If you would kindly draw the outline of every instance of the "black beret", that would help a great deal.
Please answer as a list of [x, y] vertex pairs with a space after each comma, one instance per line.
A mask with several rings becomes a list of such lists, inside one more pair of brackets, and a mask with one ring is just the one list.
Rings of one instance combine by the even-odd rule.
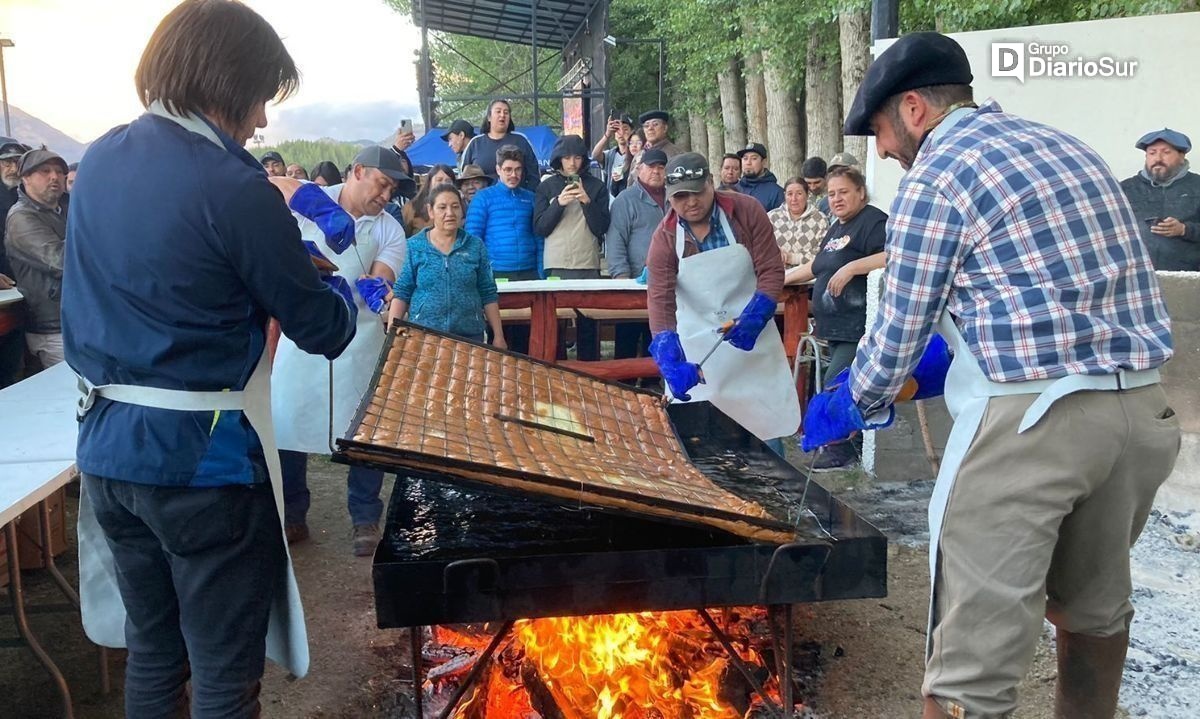
[[669, 114], [663, 110], [653, 110], [642, 113], [638, 118], [639, 124], [643, 124], [652, 119], [658, 119], [663, 121], [664, 123], [669, 122], [670, 118]]
[[961, 46], [951, 38], [936, 32], [920, 32], [903, 35], [871, 64], [860, 85], [844, 124], [843, 133], [849, 136], [874, 135], [869, 126], [870, 119], [891, 96], [907, 91], [929, 86], [953, 84], [969, 85], [973, 79], [969, 62]]

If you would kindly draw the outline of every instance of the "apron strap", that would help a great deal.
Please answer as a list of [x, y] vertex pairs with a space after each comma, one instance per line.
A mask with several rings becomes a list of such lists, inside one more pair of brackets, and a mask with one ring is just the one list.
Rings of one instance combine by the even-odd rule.
[[182, 411], [232, 411], [245, 409], [245, 402], [242, 391], [190, 391], [131, 385], [110, 384], [96, 386], [76, 372], [77, 382], [81, 396], [77, 404], [77, 419], [82, 420], [91, 409], [97, 397], [102, 397], [113, 401], [155, 408]]
[[1131, 389], [1159, 383], [1160, 375], [1158, 368], [1140, 371], [1130, 371], [1122, 370], [1116, 374], [1098, 375], [1070, 375], [1053, 380], [1043, 389], [1024, 415], [1018, 429], [1018, 434], [1022, 433], [1035, 425], [1055, 401], [1070, 394], [1081, 391], [1109, 391]]
[[[735, 244], [737, 241], [727, 216], [714, 199], [713, 212], [717, 213], [718, 218], [729, 244]], [[682, 219], [677, 217], [676, 236], [676, 249], [677, 257], [680, 261], [684, 258], [685, 242], [685, 233]]]

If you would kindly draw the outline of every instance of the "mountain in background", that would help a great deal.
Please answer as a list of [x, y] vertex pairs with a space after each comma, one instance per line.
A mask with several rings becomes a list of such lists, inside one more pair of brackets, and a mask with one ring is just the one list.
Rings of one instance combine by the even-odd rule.
[[[9, 104], [12, 136], [19, 141], [32, 147], [38, 147], [43, 145], [59, 154], [69, 163], [79, 162], [88, 145], [74, 139], [45, 122], [25, 112], [15, 105]], [[1, 133], [4, 127], [0, 126]]]

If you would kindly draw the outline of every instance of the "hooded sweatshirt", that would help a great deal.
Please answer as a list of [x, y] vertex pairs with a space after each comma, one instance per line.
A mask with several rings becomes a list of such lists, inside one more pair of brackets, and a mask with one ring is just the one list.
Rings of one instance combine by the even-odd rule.
[[537, 157], [528, 139], [521, 133], [511, 131], [497, 141], [486, 134], [487, 130], [483, 128], [481, 133], [470, 140], [462, 155], [461, 166], [473, 164], [478, 166], [494, 181], [498, 181], [496, 162], [497, 151], [503, 146], [512, 145], [520, 149], [524, 157], [524, 170], [521, 186], [531, 191], [536, 190], [540, 181], [540, 175]]
[[[1161, 183], [1155, 182], [1144, 168], [1137, 174], [1121, 182], [1121, 186], [1129, 201], [1155, 268], [1161, 271], [1200, 271], [1200, 175], [1189, 172], [1189, 164], [1185, 162], [1179, 172]], [[1179, 237], [1168, 237], [1154, 234], [1150, 230], [1153, 224], [1149, 219], [1173, 217], [1185, 224], [1185, 234]]]
[[581, 156], [587, 162], [588, 152], [583, 138], [573, 135], [563, 135], [552, 149], [550, 164], [558, 173], [542, 182], [536, 193], [533, 222], [535, 232], [545, 238], [543, 266], [547, 268], [568, 269], [600, 269], [599, 249], [610, 222], [609, 195], [604, 183], [586, 172], [586, 165], [582, 167], [578, 178], [591, 201], [586, 204], [574, 201], [565, 206], [559, 205], [558, 198], [568, 183], [568, 178], [562, 174], [562, 158], [566, 156]]
[[768, 212], [784, 204], [784, 193], [782, 188], [778, 185], [777, 178], [769, 169], [757, 176], [743, 176], [736, 186], [737, 190], [758, 200]]

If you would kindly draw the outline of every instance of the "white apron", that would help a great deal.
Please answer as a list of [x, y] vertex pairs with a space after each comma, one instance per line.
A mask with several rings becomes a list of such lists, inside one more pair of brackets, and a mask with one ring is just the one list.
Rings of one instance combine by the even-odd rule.
[[[270, 407], [271, 387], [271, 368], [265, 350], [242, 392], [193, 392], [127, 385], [105, 385], [97, 387], [80, 378], [81, 389], [86, 393], [80, 402], [81, 415], [89, 409], [95, 396], [142, 406], [183, 411], [242, 411], [259, 438], [262, 446], [283, 536], [283, 494], [279, 457], [275, 444]], [[81, 611], [84, 628], [89, 639], [98, 645], [115, 648], [125, 648], [125, 611], [116, 580], [113, 556], [96, 519], [84, 484], [80, 496], [78, 515], [78, 537]], [[285, 536], [283, 544], [287, 558], [286, 571], [276, 589], [269, 619], [266, 655], [297, 677], [302, 677], [308, 672], [309, 658], [307, 634], [302, 605]]]
[[[275, 422], [275, 440], [279, 449], [318, 454], [330, 454], [330, 434], [329, 415], [330, 399], [329, 382], [330, 362], [322, 356], [306, 353], [286, 336], [280, 336], [273, 367], [271, 406]], [[385, 337], [384, 327], [379, 316], [368, 309], [358, 292], [353, 291], [358, 310], [356, 334], [344, 352], [332, 362], [334, 398], [333, 432], [342, 432], [349, 426], [359, 403], [369, 386]], [[335, 274], [344, 278], [353, 287], [356, 280], [368, 273], [381, 248], [371, 229], [377, 217], [359, 217], [355, 224], [355, 244], [330, 258], [339, 268]], [[333, 251], [326, 245], [323, 233], [311, 222], [301, 222], [302, 239], [314, 241], [328, 256]]]
[[1158, 370], [1123, 372], [1118, 375], [1071, 375], [1056, 379], [1021, 382], [998, 383], [988, 379], [949, 313], [944, 311], [938, 328], [954, 353], [945, 383], [945, 401], [953, 423], [929, 506], [930, 549], [929, 554], [931, 586], [927, 642], [927, 658], [932, 647], [936, 575], [940, 553], [940, 540], [944, 516], [957, 474], [982, 421], [990, 397], [1023, 394], [1039, 395], [1025, 413], [1017, 430], [1019, 434], [1033, 427], [1056, 400], [1078, 391], [1127, 389], [1158, 383], [1160, 379]]
[[[757, 437], [764, 440], [793, 435], [798, 430], [801, 419], [799, 402], [781, 339], [774, 321], [769, 321], [752, 350], [747, 353], [723, 341], [701, 369], [706, 380], [689, 391], [693, 401], [708, 401]], [[730, 244], [726, 247], [705, 251], [684, 259], [685, 236], [682, 221], [677, 225], [676, 249], [679, 260], [676, 285], [677, 329], [687, 357], [698, 363], [712, 348], [720, 335], [713, 331], [738, 316], [757, 290], [757, 280], [749, 251], [737, 241], [724, 212], [714, 206]]]

